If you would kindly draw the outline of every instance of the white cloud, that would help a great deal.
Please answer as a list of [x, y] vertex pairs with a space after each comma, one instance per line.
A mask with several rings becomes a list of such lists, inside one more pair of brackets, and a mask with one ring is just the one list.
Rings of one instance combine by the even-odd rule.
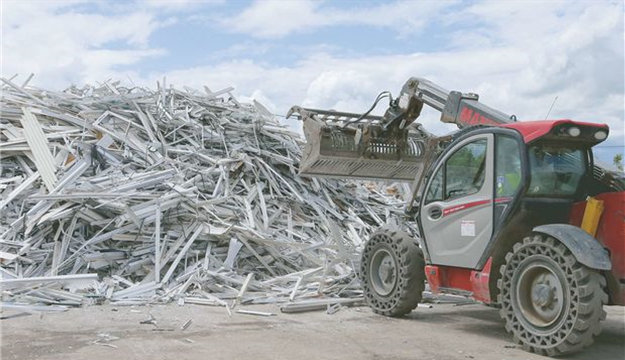
[[[362, 56], [347, 49], [339, 52], [322, 44], [300, 44], [291, 46], [314, 47], [316, 51], [298, 51], [301, 57], [298, 62], [282, 65], [250, 60], [245, 58], [285, 51], [269, 40], [262, 42], [248, 40], [208, 57], [213, 59], [236, 58], [207, 65], [153, 72], [143, 76], [138, 75], [141, 63], [146, 58], [162, 55], [165, 50], [151, 48], [149, 39], [156, 29], [165, 25], [153, 14], [133, 7], [130, 12], [109, 16], [79, 13], [63, 3], [44, 2], [33, 5], [4, 5], [2, 55], [4, 74], [36, 72], [35, 84], [57, 88], [67, 86], [70, 82], [101, 81], [111, 77], [123, 79], [129, 72], [134, 81], [144, 85], [153, 85], [165, 75], [169, 84], [199, 88], [205, 84], [216, 90], [234, 85], [235, 95], [244, 100], [255, 98], [277, 114], [285, 114], [290, 106], [297, 105], [357, 112], [366, 110], [380, 91], [389, 90], [396, 94], [410, 76], [425, 77], [451, 90], [479, 93], [484, 103], [523, 119], [542, 119], [557, 95], [558, 99], [550, 117], [609, 123], [611, 127], [610, 144], [624, 145], [624, 93], [623, 4], [607, 2], [551, 2], [527, 4], [523, 2], [476, 2], [463, 7], [417, 2], [385, 3], [361, 9], [341, 10], [329, 3], [309, 2], [255, 2], [237, 17], [224, 20], [230, 22], [238, 21], [231, 30], [265, 38], [278, 37], [300, 31], [313, 31], [338, 24], [381, 26], [398, 31], [415, 31], [422, 27], [426, 18], [457, 29], [446, 46], [428, 53], [418, 53]], [[455, 127], [439, 123], [435, 111], [426, 111], [420, 121], [435, 132], [446, 133]], [[444, 18], [431, 11], [432, 6], [447, 6]], [[133, 72], [119, 70], [119, 66], [130, 66]], [[384, 108], [382, 103], [376, 113], [381, 113]]]
[[363, 7], [361, 3], [343, 3], [351, 5], [349, 9], [342, 9], [325, 2], [310, 0], [284, 1], [273, 0], [256, 1], [239, 14], [220, 20], [221, 25], [233, 32], [244, 33], [254, 37], [263, 38], [275, 38], [282, 37], [295, 32], [310, 32], [328, 26], [363, 25], [384, 28], [390, 28], [404, 36], [419, 31], [428, 21], [436, 20], [436, 14], [442, 9], [453, 5], [456, 1], [400, 1], [373, 6]]
[[2, 25], [3, 36], [2, 43], [2, 76], [11, 76], [16, 73], [26, 75], [32, 72], [37, 75], [37, 82], [42, 85], [65, 86], [69, 83], [81, 83], [87, 81], [100, 80], [120, 72], [115, 71], [117, 66], [136, 64], [147, 58], [163, 54], [165, 50], [149, 48], [148, 39], [155, 30], [172, 22], [157, 20], [153, 14], [139, 11], [126, 14], [109, 16], [82, 12], [72, 5], [83, 3], [78, 1], [64, 2], [60, 1], [38, 2], [3, 2]]
[[219, 5], [224, 4], [227, 0], [139, 0], [137, 5], [142, 6], [146, 6], [152, 8], [170, 11], [190, 11], [206, 5]]
[[[446, 51], [397, 55], [336, 57], [325, 53], [312, 54], [292, 66], [274, 66], [247, 61], [234, 61], [168, 72], [168, 80], [173, 83], [200, 85], [204, 83], [218, 87], [235, 86], [237, 94], [248, 96], [257, 92], [272, 100], [275, 111], [284, 114], [291, 105], [298, 105], [358, 112], [366, 110], [380, 91], [391, 90], [395, 95], [410, 76], [425, 77], [451, 90], [479, 93], [484, 103], [525, 120], [538, 120], [544, 118], [555, 97], [559, 97], [549, 118], [571, 118], [584, 121], [605, 122], [611, 126], [610, 143], [622, 145], [624, 137], [623, 120], [624, 73], [622, 5], [603, 3], [597, 5], [565, 7], [558, 3], [542, 6], [526, 6], [505, 2], [496, 6], [499, 16], [496, 21], [494, 10], [480, 3], [470, 10], [470, 14], [476, 23], [482, 24], [473, 34], [493, 32], [490, 43], [481, 43], [477, 46], [456, 46]], [[438, 123], [438, 114], [428, 110], [420, 120], [439, 134], [449, 131], [454, 127]], [[385, 108], [380, 104], [378, 114]]]

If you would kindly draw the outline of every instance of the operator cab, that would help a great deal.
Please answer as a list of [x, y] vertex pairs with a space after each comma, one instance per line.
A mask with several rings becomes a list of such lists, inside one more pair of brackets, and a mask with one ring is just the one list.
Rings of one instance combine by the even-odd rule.
[[588, 196], [583, 191], [592, 179], [592, 156], [591, 147], [607, 138], [609, 128], [605, 125], [560, 120], [516, 123], [473, 130], [457, 138], [442, 154], [428, 173], [420, 200], [418, 220], [422, 236], [422, 245], [431, 264], [477, 269], [482, 269], [495, 251], [507, 251], [505, 247], [526, 235], [536, 226], [544, 224], [566, 223], [573, 203]]

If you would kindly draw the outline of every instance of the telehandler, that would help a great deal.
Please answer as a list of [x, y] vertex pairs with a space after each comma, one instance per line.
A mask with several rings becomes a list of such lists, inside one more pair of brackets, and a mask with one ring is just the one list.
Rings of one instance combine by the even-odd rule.
[[[446, 90], [423, 78], [411, 78], [404, 85], [398, 98], [392, 99], [390, 92], [382, 92], [368, 111], [362, 114], [293, 107], [287, 116], [297, 115], [302, 121], [307, 142], [300, 165], [300, 175], [387, 181], [412, 181], [412, 198], [406, 206], [406, 214], [416, 221], [420, 233], [413, 237], [398, 229], [383, 228], [371, 235], [362, 252], [359, 273], [366, 301], [374, 312], [388, 316], [402, 316], [416, 308], [422, 297], [426, 280], [433, 293], [460, 294], [499, 308], [507, 330], [523, 349], [544, 355], [555, 356], [578, 351], [592, 343], [606, 316], [603, 306], [607, 304], [625, 305], [625, 181], [622, 173], [606, 170], [594, 164], [592, 147], [607, 139], [609, 131], [608, 125], [568, 120], [520, 121], [480, 102], [477, 94]], [[441, 121], [456, 124], [461, 130], [446, 136], [435, 137], [416, 121], [425, 104], [441, 112]], [[369, 114], [384, 97], [389, 98], [389, 106], [382, 117]]]

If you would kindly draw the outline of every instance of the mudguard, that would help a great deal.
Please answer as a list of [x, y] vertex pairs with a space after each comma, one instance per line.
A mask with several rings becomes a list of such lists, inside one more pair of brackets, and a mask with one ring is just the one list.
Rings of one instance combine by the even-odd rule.
[[610, 271], [612, 266], [608, 251], [603, 247], [599, 241], [580, 228], [569, 224], [550, 224], [536, 227], [532, 230], [535, 232], [545, 234], [555, 238], [568, 248], [578, 261], [582, 264], [592, 269]]

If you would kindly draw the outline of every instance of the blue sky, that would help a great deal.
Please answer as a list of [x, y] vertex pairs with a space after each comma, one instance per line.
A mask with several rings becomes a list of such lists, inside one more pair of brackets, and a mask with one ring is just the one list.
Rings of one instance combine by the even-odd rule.
[[[284, 114], [292, 104], [355, 111], [365, 111], [380, 91], [389, 90], [396, 94], [410, 76], [426, 77], [451, 90], [480, 93], [482, 102], [523, 119], [542, 119], [557, 96], [550, 117], [609, 123], [612, 134], [604, 146], [595, 150], [599, 158], [609, 162], [614, 153], [623, 152], [624, 135], [624, 13], [622, 1], [263, 1], [20, 1], [3, 0], [2, 5], [2, 77], [19, 74], [17, 82], [35, 72], [33, 85], [45, 88], [62, 89], [72, 84], [101, 82], [110, 79], [152, 87], [165, 76], [168, 83], [181, 88], [185, 85], [201, 90], [205, 84], [215, 91], [232, 85], [239, 100], [257, 99], [276, 114]], [[440, 124], [434, 112], [425, 112], [420, 121], [439, 135], [452, 130], [452, 126]]]

